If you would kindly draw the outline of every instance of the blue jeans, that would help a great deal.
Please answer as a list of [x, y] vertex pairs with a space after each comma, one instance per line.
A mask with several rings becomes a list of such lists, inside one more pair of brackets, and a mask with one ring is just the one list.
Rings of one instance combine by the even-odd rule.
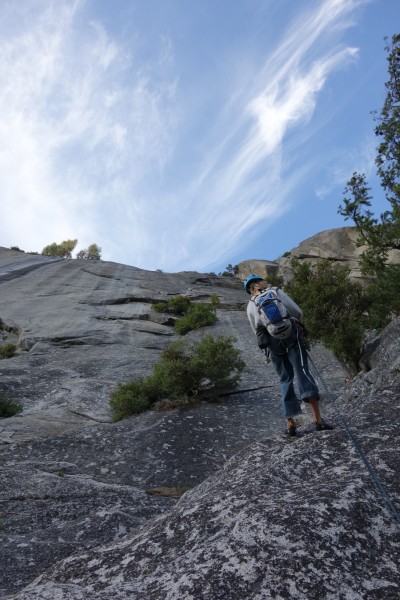
[[309, 369], [306, 351], [297, 330], [294, 329], [290, 337], [284, 340], [278, 340], [271, 338], [270, 349], [272, 362], [280, 379], [282, 398], [282, 413], [285, 418], [293, 417], [301, 413], [301, 408], [300, 401], [295, 392], [294, 387], [294, 378], [296, 375], [300, 394], [300, 399], [305, 402], [312, 397], [319, 399], [319, 393], [317, 384], [310, 372]]

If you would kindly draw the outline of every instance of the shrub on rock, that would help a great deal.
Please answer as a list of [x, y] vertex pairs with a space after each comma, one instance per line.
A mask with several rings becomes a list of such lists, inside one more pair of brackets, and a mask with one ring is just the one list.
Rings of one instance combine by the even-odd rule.
[[222, 391], [232, 389], [238, 384], [245, 365], [240, 356], [240, 352], [234, 345], [234, 338], [221, 336], [217, 338], [207, 335], [202, 338], [198, 343], [180, 340], [172, 344], [164, 351], [160, 362], [155, 365], [152, 375], [123, 384], [119, 384], [117, 389], [111, 394], [110, 404], [114, 420], [119, 420], [146, 410], [156, 403], [167, 404], [171, 408], [199, 400], [207, 396], [215, 396]]
[[15, 355], [16, 348], [15, 344], [10, 343], [6, 343], [1, 346], [0, 347], [0, 359], [4, 359], [11, 358]]
[[13, 416], [21, 412], [23, 408], [19, 402], [14, 400], [7, 397], [4, 393], [0, 392], [0, 418], [8, 418]]
[[171, 298], [167, 302], [163, 301], [153, 304], [152, 308], [158, 312], [164, 312], [180, 316], [186, 314], [192, 302], [187, 297], [179, 295]]
[[176, 321], [174, 328], [177, 333], [181, 335], [184, 335], [190, 331], [195, 330], [208, 325], [213, 325], [217, 321], [217, 317], [213, 308], [212, 305], [208, 305], [199, 303], [197, 304], [192, 304], [185, 315]]

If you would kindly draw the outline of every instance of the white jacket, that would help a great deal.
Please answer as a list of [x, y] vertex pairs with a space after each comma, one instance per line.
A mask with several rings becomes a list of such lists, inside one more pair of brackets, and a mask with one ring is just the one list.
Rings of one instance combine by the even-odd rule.
[[[274, 288], [275, 292], [286, 308], [291, 316], [300, 321], [301, 321], [303, 317], [303, 313], [301, 309], [294, 301], [294, 300], [279, 288]], [[256, 333], [258, 325], [265, 326], [265, 324], [260, 315], [253, 299], [254, 297], [248, 302], [247, 311], [247, 315], [252, 329], [255, 335]]]

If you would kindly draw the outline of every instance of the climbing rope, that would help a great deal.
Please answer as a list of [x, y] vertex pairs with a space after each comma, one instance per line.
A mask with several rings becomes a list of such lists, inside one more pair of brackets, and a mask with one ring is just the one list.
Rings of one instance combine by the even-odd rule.
[[343, 427], [353, 446], [358, 454], [368, 473], [378, 493], [381, 497], [389, 513], [399, 530], [400, 530], [400, 515], [393, 503], [388, 493], [379, 479], [377, 474], [372, 467], [354, 435], [350, 429], [337, 404], [336, 400], [330, 391], [324, 379], [311, 357], [309, 352], [306, 353], [314, 370], [318, 378], [322, 383], [326, 394], [333, 406]]

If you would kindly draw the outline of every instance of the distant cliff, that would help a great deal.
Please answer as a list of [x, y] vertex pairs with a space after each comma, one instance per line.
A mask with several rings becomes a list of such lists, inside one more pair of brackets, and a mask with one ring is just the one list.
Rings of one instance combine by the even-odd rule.
[[[355, 227], [343, 227], [321, 232], [305, 240], [285, 255], [274, 260], [267, 260], [265, 256], [258, 259], [242, 261], [238, 266], [239, 270], [238, 275], [241, 279], [254, 272], [263, 275], [281, 275], [286, 282], [290, 279], [291, 271], [290, 261], [294, 258], [314, 264], [321, 260], [326, 259], [346, 265], [350, 271], [350, 277], [355, 280], [363, 279], [357, 262], [364, 248], [356, 245], [359, 235]], [[392, 250], [389, 254], [389, 262], [400, 263], [400, 250]]]

